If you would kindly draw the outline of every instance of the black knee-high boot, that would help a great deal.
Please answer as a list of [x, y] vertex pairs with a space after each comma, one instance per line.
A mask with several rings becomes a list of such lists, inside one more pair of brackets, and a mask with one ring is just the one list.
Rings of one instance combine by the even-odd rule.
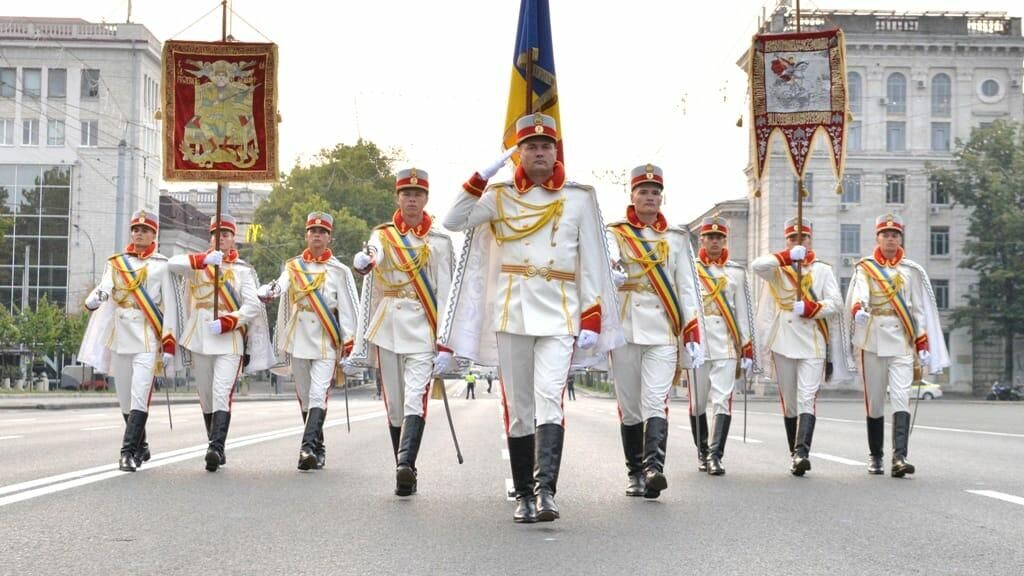
[[537, 502], [537, 520], [542, 522], [557, 520], [560, 516], [560, 512], [554, 498], [556, 493], [564, 439], [564, 428], [558, 424], [544, 424], [536, 427], [535, 495]]
[[880, 475], [884, 473], [882, 461], [883, 456], [884, 434], [884, 416], [877, 418], [866, 417], [869, 454], [868, 473], [874, 475]]
[[644, 421], [644, 452], [645, 498], [652, 499], [659, 497], [661, 492], [667, 488], [667, 480], [664, 474], [664, 467], [666, 455], [668, 427], [667, 419], [655, 417]]
[[397, 455], [396, 480], [395, 494], [399, 496], [408, 496], [414, 494], [417, 490], [417, 470], [415, 464], [423, 434], [425, 422], [421, 416], [409, 415], [404, 418]]
[[535, 435], [531, 435], [513, 438], [509, 436], [508, 441], [509, 456], [516, 501], [516, 507], [513, 517], [515, 523], [535, 523], [537, 519], [536, 501], [534, 491], [535, 441]]
[[628, 481], [626, 491], [626, 496], [637, 497], [642, 496], [646, 492], [643, 469], [644, 426], [642, 422], [632, 425], [620, 424], [620, 430], [626, 462]]

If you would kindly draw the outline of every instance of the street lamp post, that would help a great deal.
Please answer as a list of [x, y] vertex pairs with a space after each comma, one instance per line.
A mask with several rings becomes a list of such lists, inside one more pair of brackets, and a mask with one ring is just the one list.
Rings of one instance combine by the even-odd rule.
[[78, 232], [85, 235], [89, 243], [92, 256], [91, 263], [92, 261], [92, 272], [91, 276], [92, 284], [95, 285], [96, 283], [96, 278], [95, 274], [96, 266], [95, 264], [96, 260], [94, 245], [90, 235], [83, 229], [77, 224], [73, 224], [73, 228]]

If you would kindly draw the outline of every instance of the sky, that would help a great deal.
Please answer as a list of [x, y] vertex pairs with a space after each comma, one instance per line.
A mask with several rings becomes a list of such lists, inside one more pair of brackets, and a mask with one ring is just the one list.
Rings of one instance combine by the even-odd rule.
[[[273, 42], [279, 45], [280, 169], [311, 163], [317, 151], [364, 138], [397, 155], [396, 169], [413, 166], [430, 172], [430, 213], [444, 215], [466, 178], [499, 156], [520, 0], [292, 0], [288, 2], [233, 0], [229, 29], [238, 41]], [[747, 113], [746, 73], [735, 64], [748, 47], [763, 9], [770, 15], [776, 0], [725, 0], [700, 4], [670, 0], [590, 1], [584, 0], [550, 0], [554, 57], [556, 67], [568, 179], [596, 187], [606, 221], [621, 216], [629, 202], [623, 181], [632, 167], [650, 162], [664, 168], [666, 182], [664, 212], [671, 223], [684, 224], [721, 202], [748, 194], [744, 169], [748, 164], [749, 121], [736, 128], [736, 120]], [[132, 21], [146, 26], [159, 40], [219, 40], [221, 21], [218, 0], [133, 0]], [[124, 22], [129, 0], [41, 0], [6, 4], [0, 16], [79, 17], [92, 22]], [[801, 9], [864, 9], [908, 11], [1004, 11], [1015, 17], [1024, 14], [1018, 3], [1004, 0], [804, 1]], [[497, 178], [511, 176], [508, 167]]]

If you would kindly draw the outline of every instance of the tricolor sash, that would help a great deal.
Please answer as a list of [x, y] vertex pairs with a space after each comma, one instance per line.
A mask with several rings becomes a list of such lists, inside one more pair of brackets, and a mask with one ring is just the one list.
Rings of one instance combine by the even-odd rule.
[[321, 275], [320, 280], [315, 279], [313, 273], [309, 272], [301, 258], [293, 258], [288, 267], [301, 293], [303, 293], [311, 308], [317, 315], [324, 330], [328, 334], [335, 349], [341, 350], [342, 332], [337, 316], [332, 312], [319, 288], [323, 281]]
[[641, 236], [638, 229], [627, 223], [623, 223], [617, 227], [618, 234], [630, 248], [635, 259], [644, 265], [646, 275], [662, 303], [672, 325], [674, 334], [680, 334], [682, 330], [682, 310], [668, 274], [660, 261], [656, 262], [650, 256], [654, 251], [650, 243]]
[[695, 264], [700, 280], [706, 291], [705, 297], [715, 303], [726, 323], [737, 351], [741, 351], [743, 346], [735, 313], [722, 292], [726, 279], [717, 277], [711, 274], [710, 270], [698, 259]]
[[124, 253], [114, 257], [115, 267], [125, 284], [125, 290], [129, 292], [146, 317], [153, 330], [158, 342], [162, 341], [163, 314], [146, 290], [144, 285], [145, 275], [140, 276], [139, 271], [132, 269]]
[[880, 287], [893, 308], [904, 327], [912, 347], [917, 336], [917, 326], [906, 302], [895, 283], [883, 266], [871, 258], [864, 258], [859, 264], [865, 271]]
[[[803, 274], [803, 281], [804, 285], [802, 289], [796, 288], [797, 296], [796, 298], [802, 300], [804, 295], [808, 296], [813, 301], [817, 302], [818, 298], [813, 289], [812, 284], [812, 279], [809, 273]], [[828, 346], [830, 339], [830, 335], [828, 323], [825, 319], [816, 319], [816, 323], [825, 340], [826, 346]], [[794, 266], [783, 266], [782, 269], [784, 273], [790, 280], [793, 286], [797, 287], [797, 276]]]
[[380, 227], [380, 232], [393, 249], [393, 253], [401, 271], [408, 275], [410, 283], [414, 288], [426, 315], [432, 333], [436, 333], [437, 325], [437, 298], [428, 275], [429, 268], [425, 265], [427, 256], [421, 252], [426, 246], [413, 246], [407, 237], [400, 234], [395, 226]]
[[[230, 281], [222, 279], [221, 282], [215, 284], [219, 292], [220, 299], [225, 303], [229, 312], [233, 312], [239, 310], [240, 306], [240, 300], [236, 291]], [[211, 282], [216, 282], [216, 275], [212, 266], [208, 266], [204, 269]], [[243, 324], [239, 329], [244, 339], [245, 336], [245, 327]]]

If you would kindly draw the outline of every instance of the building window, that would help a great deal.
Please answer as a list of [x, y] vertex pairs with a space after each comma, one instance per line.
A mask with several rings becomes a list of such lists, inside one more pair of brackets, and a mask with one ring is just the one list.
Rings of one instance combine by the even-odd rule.
[[100, 78], [100, 71], [97, 69], [82, 69], [81, 94], [81, 98], [92, 99], [98, 98], [99, 94]]
[[48, 83], [47, 92], [48, 98], [66, 98], [67, 73], [66, 69], [60, 68], [50, 68], [48, 71]]
[[905, 204], [905, 199], [906, 175], [890, 174], [886, 176], [886, 204]]
[[[804, 202], [813, 202], [813, 173], [807, 172], [804, 177], [804, 184], [807, 194], [804, 198]], [[798, 198], [799, 190], [799, 179], [795, 178], [793, 180], [793, 187], [792, 200], [795, 204]]]
[[945, 279], [932, 279], [932, 286], [936, 301], [937, 308], [941, 310], [945, 310], [949, 308], [949, 281]]
[[862, 151], [862, 126], [860, 121], [853, 121], [848, 125], [847, 136], [847, 147], [848, 151]]
[[846, 255], [855, 255], [860, 253], [860, 224], [841, 224], [841, 240], [840, 253]]
[[887, 80], [886, 89], [886, 105], [888, 113], [897, 114], [902, 114], [906, 112], [906, 98], [907, 84], [906, 77], [901, 73], [896, 72], [890, 75]]
[[841, 198], [841, 203], [846, 204], [857, 204], [861, 202], [861, 174], [845, 174], [843, 180], [843, 190]]
[[856, 72], [848, 72], [848, 99], [850, 112], [856, 115], [860, 114], [862, 110], [863, 87], [861, 75]]
[[24, 96], [30, 98], [39, 98], [41, 95], [41, 69], [37, 68], [23, 68], [23, 86], [22, 91]]
[[24, 119], [23, 124], [22, 145], [39, 146], [39, 119]]
[[5, 97], [12, 98], [15, 96], [16, 84], [16, 68], [0, 68], [0, 97]]
[[950, 77], [947, 74], [941, 73], [933, 77], [932, 82], [931, 105], [931, 112], [933, 116], [942, 117], [949, 117], [951, 112], [951, 105], [952, 93]]
[[851, 277], [840, 277], [840, 294], [845, 296], [848, 291], [851, 281]]
[[12, 118], [0, 118], [0, 145], [7, 146], [14, 146], [14, 130], [15, 120]]
[[905, 122], [901, 121], [888, 121], [886, 124], [886, 150], [889, 152], [901, 152], [906, 150], [906, 133]]
[[47, 146], [63, 146], [65, 141], [65, 122], [61, 120], [50, 119], [48, 122], [47, 139]]
[[948, 226], [934, 226], [930, 228], [930, 255], [935, 256], [948, 256], [950, 247], [950, 230]]
[[98, 120], [85, 120], [81, 122], [81, 147], [94, 147], [98, 146]]
[[931, 147], [932, 151], [947, 152], [950, 150], [950, 140], [951, 124], [948, 122], [931, 122]]
[[950, 201], [948, 192], [945, 188], [941, 180], [932, 178], [929, 183], [930, 191], [930, 203], [933, 205], [949, 205]]
[[990, 98], [994, 98], [998, 96], [1000, 92], [1000, 85], [996, 80], [988, 79], [981, 84], [981, 92], [985, 97]]

